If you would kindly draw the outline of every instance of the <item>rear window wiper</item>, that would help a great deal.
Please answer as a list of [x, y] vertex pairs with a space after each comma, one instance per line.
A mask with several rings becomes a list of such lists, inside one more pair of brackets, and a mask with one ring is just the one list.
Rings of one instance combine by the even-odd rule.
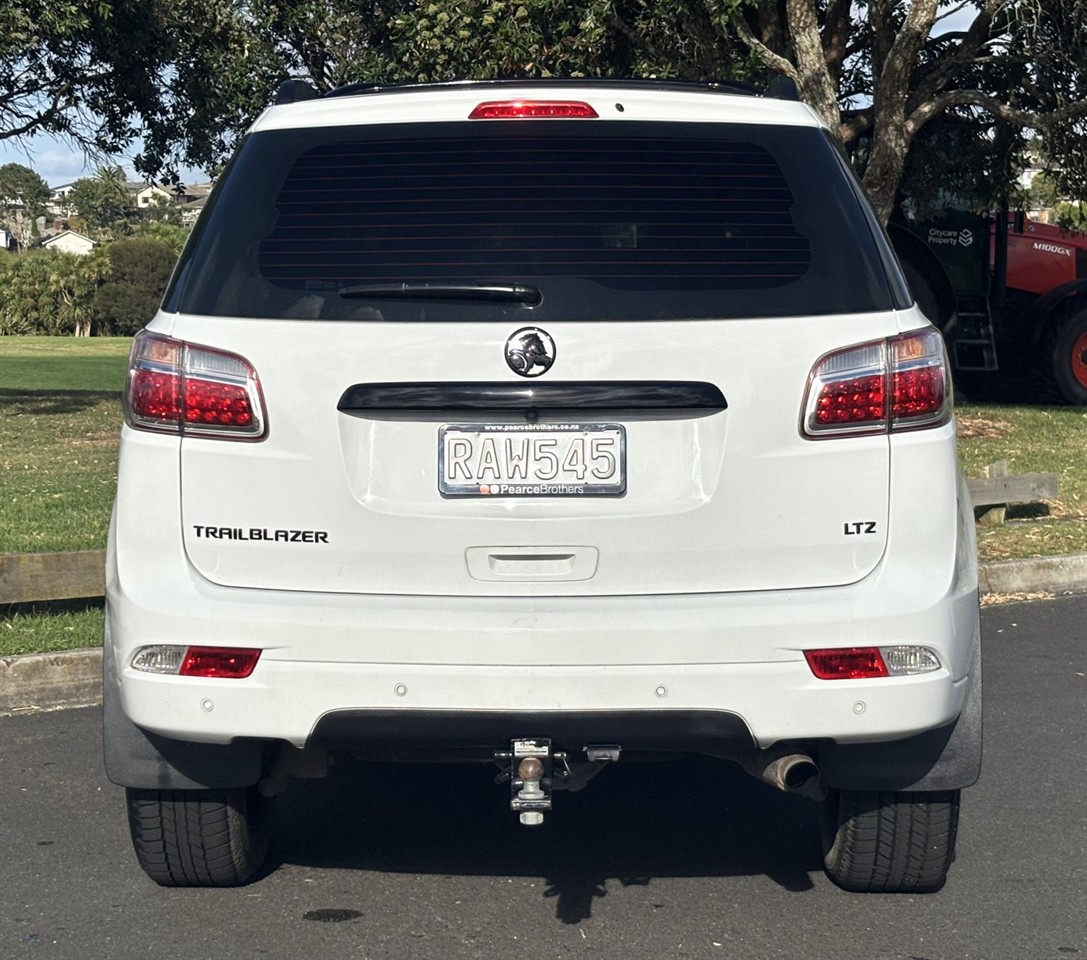
[[399, 283], [371, 283], [345, 286], [339, 289], [339, 296], [346, 298], [404, 299], [428, 299], [439, 300], [516, 302], [532, 306], [539, 304], [542, 298], [539, 288], [533, 285], [517, 284], [484, 284], [403, 282]]

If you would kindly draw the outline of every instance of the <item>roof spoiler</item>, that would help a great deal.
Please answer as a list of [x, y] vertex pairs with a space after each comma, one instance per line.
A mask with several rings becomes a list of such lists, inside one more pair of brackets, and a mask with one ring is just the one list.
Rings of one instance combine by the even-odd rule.
[[[699, 88], [751, 95], [760, 93], [756, 86], [740, 81], [711, 80], [698, 83], [670, 81], [644, 81], [635, 81], [646, 87], [679, 87], [688, 89]], [[308, 82], [296, 79], [288, 79], [279, 86], [273, 101], [275, 105], [289, 104], [316, 99], [322, 95]], [[799, 91], [795, 80], [785, 75], [778, 75], [773, 77], [762, 92], [763, 96], [781, 100], [800, 101]], [[394, 85], [378, 85], [370, 83], [354, 83], [330, 91], [326, 96], [340, 96], [394, 89], [403, 89], [420, 86], [416, 84]], [[633, 82], [602, 79], [593, 80], [558, 78], [545, 81], [550, 85], [594, 83], [600, 87], [610, 83], [618, 85]], [[482, 81], [475, 85], [482, 87], [492, 87], [510, 83], [534, 83], [533, 79], [520, 81]], [[473, 84], [460, 82], [444, 84], [448, 86], [468, 86]]]
[[305, 81], [296, 79], [287, 79], [278, 88], [273, 102], [276, 106], [315, 99], [319, 97], [318, 91], [310, 84]]
[[781, 100], [800, 101], [799, 87], [792, 77], [780, 74], [774, 76], [767, 85], [764, 92], [764, 96]]

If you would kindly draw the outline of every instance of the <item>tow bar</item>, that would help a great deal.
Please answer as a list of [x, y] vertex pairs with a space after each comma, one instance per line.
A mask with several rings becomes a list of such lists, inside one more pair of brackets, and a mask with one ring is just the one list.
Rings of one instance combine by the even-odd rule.
[[587, 745], [582, 749], [587, 758], [583, 761], [571, 761], [566, 752], [553, 752], [551, 739], [512, 739], [509, 751], [497, 751], [494, 758], [501, 771], [496, 778], [496, 783], [510, 782], [510, 808], [519, 815], [520, 823], [535, 827], [543, 823], [545, 812], [552, 810], [552, 795], [555, 790], [580, 790], [604, 767], [619, 760], [622, 748], [617, 745]]

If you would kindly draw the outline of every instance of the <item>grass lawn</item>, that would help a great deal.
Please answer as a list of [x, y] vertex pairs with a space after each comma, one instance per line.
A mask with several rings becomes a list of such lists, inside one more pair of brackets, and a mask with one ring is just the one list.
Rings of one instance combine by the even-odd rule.
[[[130, 340], [121, 338], [0, 337], [0, 554], [103, 548], [116, 480], [117, 443], [122, 416], [120, 401]], [[978, 527], [980, 559], [984, 562], [1011, 558], [1087, 552], [1087, 411], [1074, 408], [962, 404], [958, 409], [960, 454], [967, 476], [981, 476], [985, 465], [1007, 459], [1011, 473], [1050, 472], [1058, 474], [1059, 498], [1045, 505], [1009, 510], [1006, 524]], [[102, 615], [100, 607], [55, 606], [0, 615], [0, 655], [95, 645], [101, 641]]]
[[131, 337], [105, 337], [83, 338], [32, 336], [0, 337], [0, 395], [14, 391], [28, 391], [35, 394], [59, 392], [104, 392], [119, 395], [124, 386]]
[[115, 487], [118, 433], [122, 417], [120, 399], [124, 382], [130, 338], [0, 337], [0, 553], [45, 552], [103, 547]]
[[963, 404], [957, 410], [960, 458], [967, 476], [982, 476], [985, 465], [1007, 459], [1010, 474], [1055, 473], [1058, 478], [1058, 498], [1043, 505], [1009, 508], [1007, 522], [997, 526], [978, 525], [979, 558], [984, 562], [1017, 558], [1087, 552], [1087, 410], [1080, 408], [989, 404], [982, 406]]
[[32, 653], [44, 653], [101, 646], [103, 633], [103, 610], [99, 604], [87, 605], [58, 604], [33, 607], [0, 618], [0, 657]]
[[[131, 342], [130, 338], [0, 337], [0, 553], [59, 551], [103, 547], [116, 483], [117, 440], [122, 417], [120, 403]], [[100, 604], [58, 604], [26, 607], [0, 614], [0, 656], [92, 647], [101, 644], [103, 615]]]

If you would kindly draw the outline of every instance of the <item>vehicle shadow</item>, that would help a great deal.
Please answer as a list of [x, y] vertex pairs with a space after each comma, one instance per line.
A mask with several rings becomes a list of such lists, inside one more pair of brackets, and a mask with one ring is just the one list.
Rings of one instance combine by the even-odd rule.
[[609, 880], [624, 886], [647, 886], [657, 877], [766, 875], [788, 891], [812, 889], [811, 873], [821, 870], [818, 806], [805, 798], [784, 794], [747, 776], [732, 764], [698, 757], [660, 763], [621, 763], [603, 772], [580, 793], [558, 792], [554, 808], [542, 827], [523, 827], [508, 807], [508, 786], [493, 784], [494, 768], [484, 766], [349, 764], [334, 770], [328, 781], [296, 781], [277, 804], [272, 863], [423, 874], [539, 877], [545, 884], [544, 897], [556, 899], [556, 919], [570, 925], [591, 917], [593, 902], [606, 895]]
[[77, 413], [95, 406], [104, 401], [115, 401], [120, 404], [122, 394], [118, 391], [34, 389], [17, 388], [0, 388], [0, 406], [18, 404], [22, 413], [32, 415], [44, 415]]

